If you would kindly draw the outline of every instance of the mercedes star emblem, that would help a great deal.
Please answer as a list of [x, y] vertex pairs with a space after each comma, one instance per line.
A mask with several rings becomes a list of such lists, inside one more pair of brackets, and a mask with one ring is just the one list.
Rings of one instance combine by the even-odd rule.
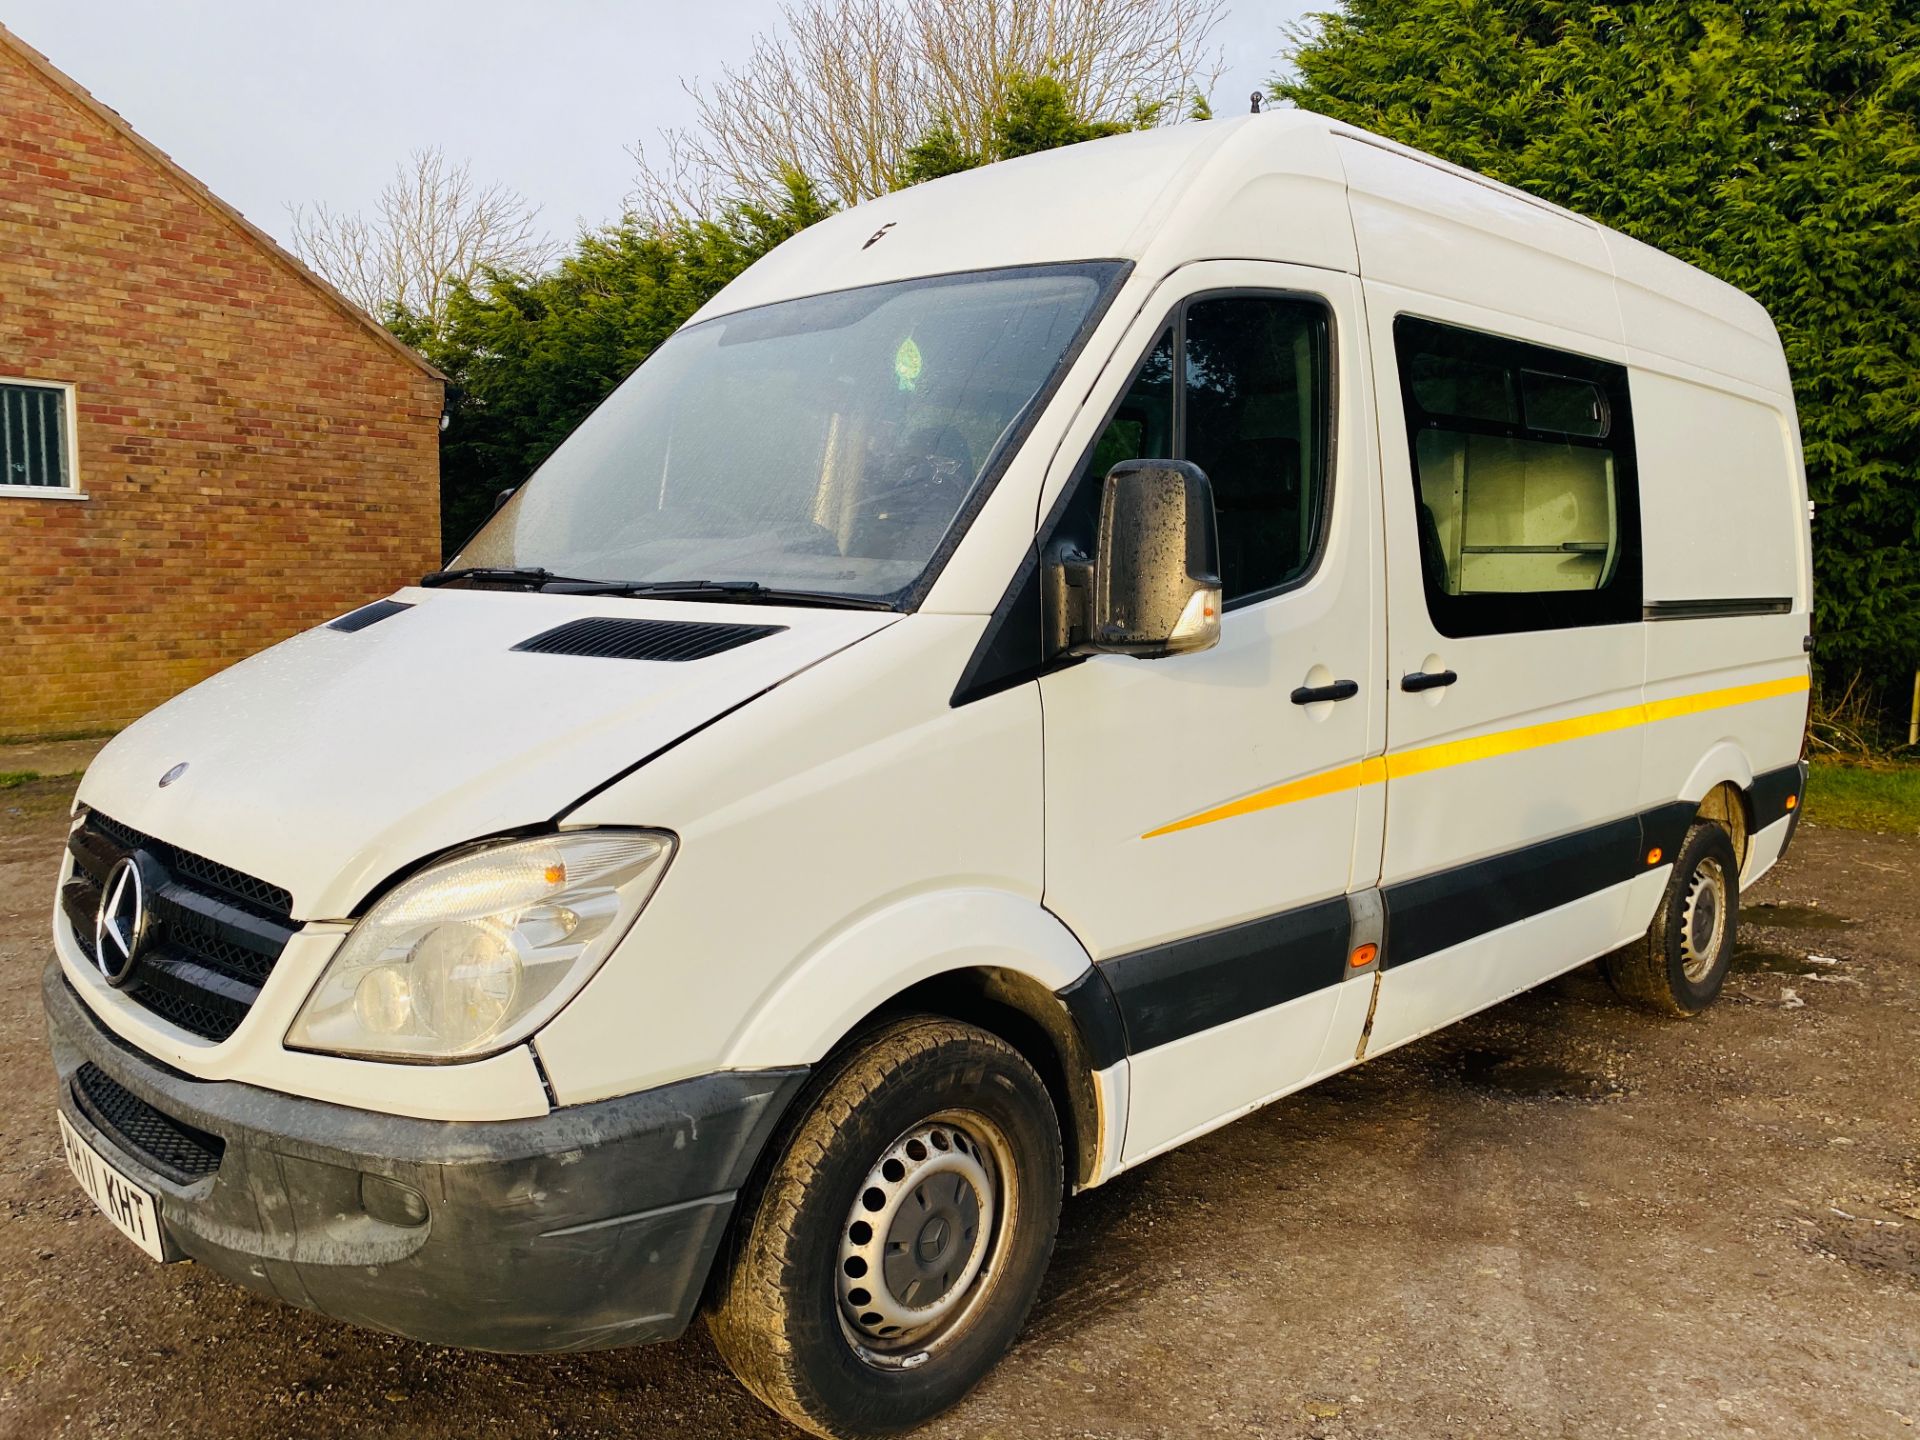
[[96, 916], [95, 933], [95, 961], [108, 984], [117, 988], [126, 985], [147, 937], [149, 919], [145, 881], [137, 855], [128, 855], [119, 860], [108, 874]]

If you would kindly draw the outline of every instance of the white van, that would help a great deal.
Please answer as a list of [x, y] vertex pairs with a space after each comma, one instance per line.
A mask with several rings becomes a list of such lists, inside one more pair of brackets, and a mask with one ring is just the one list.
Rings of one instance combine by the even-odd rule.
[[1218, 1125], [1600, 956], [1623, 996], [1675, 1017], [1711, 1003], [1728, 968], [1740, 891], [1779, 858], [1797, 821], [1809, 672], [1810, 550], [1802, 460], [1783, 350], [1760, 306], [1701, 272], [1582, 218], [1347, 126], [1292, 111], [1106, 139], [905, 190], [809, 228], [731, 284], [604, 403], [442, 572], [232, 667], [117, 736], [80, 785], [45, 982], [67, 1155], [96, 1201], [155, 1260], [186, 1258], [295, 1304], [437, 1343], [526, 1352], [672, 1338], [702, 1309], [723, 1356], [768, 1404], [821, 1435], [895, 1432], [959, 1399], [1018, 1332], [1049, 1258], [1062, 1199]]

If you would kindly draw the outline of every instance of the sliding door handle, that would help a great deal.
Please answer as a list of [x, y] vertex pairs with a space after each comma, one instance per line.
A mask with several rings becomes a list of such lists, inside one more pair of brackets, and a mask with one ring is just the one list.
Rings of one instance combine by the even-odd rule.
[[1453, 685], [1458, 679], [1456, 672], [1450, 669], [1436, 672], [1419, 671], [1404, 675], [1400, 683], [1403, 691], [1410, 692], [1419, 692]]
[[1302, 706], [1316, 703], [1345, 700], [1353, 697], [1359, 693], [1359, 684], [1352, 680], [1341, 680], [1326, 685], [1298, 687], [1291, 692], [1290, 698], [1293, 704]]

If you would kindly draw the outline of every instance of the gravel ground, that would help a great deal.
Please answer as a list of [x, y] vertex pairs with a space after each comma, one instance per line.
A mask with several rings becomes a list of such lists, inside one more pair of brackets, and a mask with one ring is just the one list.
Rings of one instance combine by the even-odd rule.
[[[1747, 898], [1742, 955], [1722, 1003], [1697, 1023], [1660, 1022], [1620, 1007], [1588, 968], [1219, 1131], [1068, 1204], [1052, 1275], [1025, 1338], [970, 1402], [926, 1432], [931, 1437], [1078, 1437], [1915, 1436], [1920, 1416], [1920, 1105], [1920, 841], [1805, 825], [1793, 856]], [[191, 1266], [152, 1267], [92, 1212], [59, 1160], [37, 992], [68, 781], [0, 793], [0, 1436], [772, 1437], [793, 1435], [734, 1386], [702, 1335], [643, 1351], [542, 1359], [454, 1353], [348, 1328], [244, 1293]]]

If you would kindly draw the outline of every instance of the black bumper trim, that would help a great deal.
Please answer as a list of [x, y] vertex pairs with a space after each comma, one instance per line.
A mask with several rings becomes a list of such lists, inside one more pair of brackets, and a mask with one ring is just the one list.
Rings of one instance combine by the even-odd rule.
[[1785, 858], [1792, 845], [1805, 807], [1804, 803], [1809, 776], [1809, 762], [1803, 759], [1797, 763], [1756, 776], [1752, 792], [1755, 828], [1760, 829], [1777, 822], [1784, 816], [1788, 825], [1775, 861]]
[[1796, 813], [1804, 795], [1808, 770], [1804, 762], [1796, 762], [1755, 776], [1749, 795], [1754, 830], [1763, 829]]
[[[697, 1306], [740, 1188], [808, 1072], [805, 1068], [713, 1073], [627, 1096], [563, 1108], [533, 1120], [439, 1122], [379, 1114], [228, 1082], [192, 1080], [131, 1050], [99, 1025], [53, 962], [44, 973], [43, 994], [64, 1113], [77, 1130], [136, 1181], [157, 1193], [167, 1253], [195, 1260], [242, 1285], [345, 1321], [440, 1344], [519, 1353], [590, 1349], [669, 1339], [684, 1331]], [[217, 1171], [184, 1185], [146, 1164], [74, 1103], [73, 1078], [88, 1063], [172, 1122], [216, 1138], [224, 1145]]]

